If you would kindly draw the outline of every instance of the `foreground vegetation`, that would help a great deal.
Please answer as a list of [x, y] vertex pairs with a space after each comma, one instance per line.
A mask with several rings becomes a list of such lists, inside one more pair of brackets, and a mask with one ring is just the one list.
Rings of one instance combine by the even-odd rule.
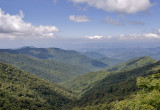
[[80, 108], [76, 107], [73, 108], [73, 110], [160, 110], [160, 73], [155, 73], [152, 75], [150, 75], [146, 77], [138, 77], [137, 80], [137, 85], [140, 90], [134, 95], [131, 95], [127, 98], [123, 100], [119, 101], [118, 100], [110, 103], [111, 104], [106, 103], [97, 105], [89, 106]]
[[[135, 58], [123, 63], [109, 68], [111, 70], [105, 71], [90, 72], [84, 75], [80, 75], [81, 74], [86, 71], [83, 67], [75, 66], [68, 64], [67, 66], [66, 64], [47, 59], [41, 59], [26, 55], [22, 55], [18, 53], [14, 53], [0, 52], [0, 61], [0, 109], [4, 110], [9, 109], [13, 109], [20, 110], [22, 109], [37, 110], [71, 110], [73, 107], [73, 110], [136, 110], [156, 109], [159, 110], [160, 98], [160, 61], [157, 62], [153, 59], [149, 57], [145, 57]], [[81, 76], [68, 80], [68, 79], [77, 75]], [[14, 64], [18, 69], [6, 63]], [[63, 86], [63, 87], [53, 83], [52, 82], [59, 82], [57, 83]], [[32, 72], [30, 74], [26, 72]], [[50, 82], [45, 80], [50, 80]]]
[[123, 100], [124, 99], [132, 94], [136, 93], [138, 90], [137, 86], [136, 85], [136, 78], [140, 76], [143, 76], [152, 74], [155, 72], [159, 72], [160, 70], [160, 62], [158, 62], [142, 67], [132, 70], [128, 71], [118, 72], [114, 74], [109, 75], [102, 80], [100, 81], [93, 87], [84, 94], [83, 94], [81, 99], [78, 101], [78, 105], [80, 106], [95, 105], [102, 103], [108, 103], [119, 100]]
[[69, 103], [74, 99], [73, 94], [72, 92], [64, 88], [62, 88], [57, 85], [38, 78], [23, 71], [19, 70], [16, 68], [5, 63], [0, 62], [0, 109], [3, 110], [20, 110], [24, 109], [35, 110], [39, 109], [44, 110], [54, 110], [59, 109], [65, 105]]

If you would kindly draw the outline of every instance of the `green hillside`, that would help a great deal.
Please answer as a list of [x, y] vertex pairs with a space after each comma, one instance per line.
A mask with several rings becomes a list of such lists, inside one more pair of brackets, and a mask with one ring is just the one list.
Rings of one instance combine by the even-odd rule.
[[129, 96], [125, 99], [120, 101], [113, 102], [109, 104], [105, 103], [92, 106], [82, 107], [83, 108], [76, 107], [72, 109], [75, 110], [159, 110], [160, 108], [160, 73], [156, 73], [158, 72], [154, 73], [152, 74], [154, 75], [150, 75], [146, 77], [138, 77], [137, 80], [137, 85], [140, 90], [135, 94]]
[[96, 60], [98, 60], [99, 61], [109, 65], [110, 66], [112, 66], [123, 62], [123, 60], [119, 59], [112, 58], [108, 57], [103, 57]]
[[100, 71], [98, 72], [91, 72], [77, 77], [67, 81], [66, 81], [59, 84], [65, 87], [73, 90], [77, 95], [79, 97], [87, 91], [93, 87], [94, 87], [94, 86], [97, 82], [101, 80], [105, 77], [111, 73], [104, 71]]
[[5, 49], [1, 49], [0, 52], [5, 52], [17, 54], [23, 54], [32, 56], [36, 57], [40, 59], [48, 59], [54, 61], [61, 62], [69, 64], [81, 66], [81, 67], [90, 69], [91, 70], [99, 70], [104, 68], [108, 66], [108, 65], [96, 60], [94, 60], [75, 51], [69, 50], [64, 50], [57, 48], [35, 48], [25, 47], [27, 48], [23, 48], [14, 50]]
[[12, 54], [1, 52], [0, 53], [0, 61], [7, 62], [5, 63], [11, 64], [17, 67], [22, 70], [24, 70], [39, 77], [40, 77], [53, 82], [61, 82], [69, 79], [84, 73], [88, 72], [90, 71], [86, 69], [78, 66], [73, 66], [73, 65], [61, 63], [53, 61], [44, 60], [19, 54]]
[[[125, 70], [130, 70], [135, 68], [144, 66], [152, 63], [156, 61], [155, 60], [149, 57], [142, 57], [138, 58], [135, 58], [121, 64], [115, 66], [119, 68], [117, 70], [116, 68], [114, 72], [112, 69], [112, 72], [102, 71], [93, 72], [82, 75], [67, 81], [61, 83], [61, 85], [70, 89], [71, 89], [80, 96], [93, 87], [94, 87], [94, 86], [97, 82], [102, 80], [103, 79], [107, 76], [111, 74], [115, 74], [115, 71], [117, 72], [118, 71], [123, 70], [127, 71]], [[112, 68], [116, 67], [114, 66], [112, 67], [110, 68]]]
[[155, 62], [156, 62], [156, 60], [150, 57], [144, 56], [146, 57], [142, 57], [134, 58], [123, 63], [118, 64], [107, 68], [106, 70], [111, 72], [114, 71], [131, 70], [134, 69], [138, 67], [142, 67], [146, 65], [151, 64]]
[[160, 62], [155, 62], [157, 63], [152, 64], [142, 67], [131, 70], [130, 71], [118, 72], [114, 74], [111, 74], [107, 76], [102, 80], [100, 81], [93, 87], [85, 93], [79, 101], [78, 103], [80, 106], [84, 105], [88, 105], [93, 104], [91, 105], [96, 105], [100, 103], [108, 103], [119, 100], [122, 100], [129, 96], [130, 94], [137, 93], [135, 92], [139, 90], [138, 89], [136, 85], [136, 78], [140, 76], [143, 76], [155, 73], [160, 72]]
[[58, 109], [58, 110], [66, 104], [70, 103], [74, 97], [73, 96], [71, 92], [54, 84], [44, 80], [38, 78], [30, 74], [20, 70], [12, 66], [5, 63], [0, 62], [0, 109], [3, 110], [49, 110], [54, 110]]

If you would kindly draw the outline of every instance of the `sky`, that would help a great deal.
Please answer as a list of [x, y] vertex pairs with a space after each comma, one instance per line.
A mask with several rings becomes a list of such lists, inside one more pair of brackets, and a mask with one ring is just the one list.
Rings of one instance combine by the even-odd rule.
[[136, 45], [137, 43], [142, 42], [149, 47], [155, 46], [159, 46], [160, 38], [160, 21], [159, 23], [160, 15], [160, 1], [158, 0], [100, 0], [0, 0], [0, 48], [17, 48], [25, 46], [48, 47], [56, 47], [69, 48], [77, 46], [79, 48], [92, 43], [96, 44], [96, 46], [100, 43], [102, 48], [104, 44], [114, 45], [119, 41], [121, 46], [125, 41], [129, 46], [129, 42], [136, 42], [131, 45]]

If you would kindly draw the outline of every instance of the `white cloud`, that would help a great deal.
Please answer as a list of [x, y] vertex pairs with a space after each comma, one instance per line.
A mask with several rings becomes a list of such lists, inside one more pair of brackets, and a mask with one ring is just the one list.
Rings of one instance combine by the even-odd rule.
[[135, 34], [125, 35], [121, 35], [118, 37], [117, 38], [121, 40], [147, 40], [160, 39], [160, 34], [154, 33], [145, 33], [143, 34]]
[[143, 37], [147, 38], [151, 38], [154, 39], [152, 38], [156, 39], [160, 39], [160, 35], [155, 33], [147, 33], [143, 35], [145, 36]]
[[128, 14], [132, 14], [143, 11], [148, 10], [152, 5], [150, 1], [151, 0], [138, 0], [140, 1], [134, 0], [69, 0], [72, 1], [75, 3], [80, 4], [87, 3], [89, 6], [104, 10], [108, 12], [116, 12]]
[[118, 21], [115, 20], [109, 17], [106, 17], [104, 21], [105, 21], [105, 23], [113, 25], [124, 25]]
[[116, 36], [112, 37], [114, 36], [101, 36], [97, 35], [93, 36], [85, 36], [85, 38], [93, 40], [93, 39], [106, 40], [160, 40], [160, 30], [159, 32], [160, 28], [159, 30], [156, 31], [158, 32], [153, 32], [141, 34], [130, 34], [128, 35], [122, 34], [115, 37]]
[[72, 15], [70, 17], [69, 15], [69, 19], [72, 21], [77, 22], [89, 22], [91, 20], [86, 16], [76, 15]]
[[85, 36], [85, 38], [93, 40], [91, 39], [102, 39], [104, 37], [102, 36], [96, 35], [94, 36]]
[[20, 39], [37, 38], [55, 38], [54, 32], [55, 32], [59, 31], [57, 27], [55, 26], [45, 26], [41, 25], [39, 26], [35, 26], [30, 23], [24, 22], [23, 20], [24, 16], [22, 11], [20, 11], [20, 14], [16, 15], [5, 14], [5, 12], [0, 9], [0, 38], [5, 38], [16, 39]]

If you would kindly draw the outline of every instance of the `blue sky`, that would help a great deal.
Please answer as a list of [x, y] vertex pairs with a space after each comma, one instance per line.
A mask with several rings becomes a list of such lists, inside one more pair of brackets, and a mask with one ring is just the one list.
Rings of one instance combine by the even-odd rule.
[[[160, 39], [160, 21], [159, 23], [160, 15], [160, 0], [139, 0], [141, 1], [133, 0], [0, 0], [0, 6], [1, 12], [0, 21], [0, 45], [2, 48], [9, 47], [18, 47], [26, 45], [30, 45], [41, 46], [39, 45], [53, 46], [52, 42], [65, 42], [66, 39], [72, 39], [71, 42], [77, 40], [77, 41], [92, 42], [91, 40], [94, 40], [94, 42], [101, 40], [106, 41], [122, 41], [126, 40], [147, 41], [154, 40], [156, 41]], [[9, 43], [11, 45], [5, 45]]]

